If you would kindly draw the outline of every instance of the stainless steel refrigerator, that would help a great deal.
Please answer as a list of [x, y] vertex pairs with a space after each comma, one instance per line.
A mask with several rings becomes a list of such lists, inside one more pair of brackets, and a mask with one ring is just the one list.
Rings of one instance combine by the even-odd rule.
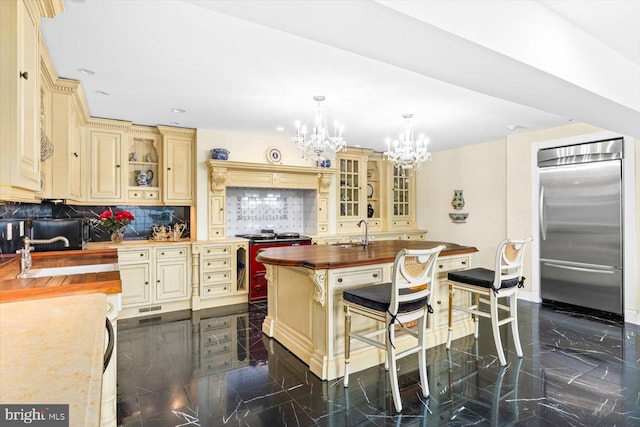
[[543, 300], [561, 302], [619, 314], [623, 314], [622, 168], [623, 139], [604, 141], [537, 151], [540, 182], [539, 197], [541, 295]]

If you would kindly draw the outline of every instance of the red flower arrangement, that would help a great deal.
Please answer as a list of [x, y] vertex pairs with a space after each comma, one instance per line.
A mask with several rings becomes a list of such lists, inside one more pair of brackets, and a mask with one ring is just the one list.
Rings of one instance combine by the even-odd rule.
[[114, 212], [109, 210], [102, 213], [98, 218], [102, 226], [112, 233], [121, 229], [128, 225], [132, 221], [136, 218], [128, 211], [116, 211]]

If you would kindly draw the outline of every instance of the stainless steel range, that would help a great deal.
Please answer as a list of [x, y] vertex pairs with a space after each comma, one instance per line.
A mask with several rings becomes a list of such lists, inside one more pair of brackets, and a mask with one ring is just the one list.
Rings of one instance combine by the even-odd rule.
[[311, 237], [300, 235], [300, 233], [290, 232], [276, 233], [272, 230], [261, 230], [261, 233], [249, 234], [242, 234], [235, 236], [249, 239], [249, 301], [252, 302], [267, 299], [267, 282], [265, 277], [266, 269], [264, 265], [256, 260], [257, 253], [261, 250], [274, 247], [311, 245]]

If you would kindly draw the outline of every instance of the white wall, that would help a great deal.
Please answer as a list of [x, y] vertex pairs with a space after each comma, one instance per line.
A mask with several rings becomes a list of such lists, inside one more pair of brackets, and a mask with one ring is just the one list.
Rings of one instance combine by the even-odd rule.
[[[432, 161], [424, 164], [417, 176], [417, 202], [416, 207], [418, 228], [428, 230], [428, 240], [448, 241], [477, 247], [479, 252], [474, 255], [473, 265], [494, 269], [495, 249], [498, 243], [507, 236], [506, 219], [506, 160], [505, 139], [449, 150], [432, 153]], [[464, 190], [465, 207], [460, 211], [470, 213], [466, 223], [453, 223], [447, 214], [455, 211], [451, 205], [455, 190]]]

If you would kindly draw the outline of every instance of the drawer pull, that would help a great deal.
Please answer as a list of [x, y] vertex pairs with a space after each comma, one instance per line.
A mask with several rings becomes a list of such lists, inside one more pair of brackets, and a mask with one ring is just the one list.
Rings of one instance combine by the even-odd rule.
[[163, 252], [161, 252], [161, 255], [163, 256], [166, 254]]
[[378, 273], [374, 273], [373, 276], [375, 278], [379, 277], [378, 276]]
[[336, 280], [340, 283], [344, 282], [343, 281], [343, 278], [339, 278]]
[[227, 265], [227, 261], [224, 261], [223, 264], [226, 265]]
[[207, 254], [211, 253], [211, 250], [207, 250]]
[[183, 253], [184, 252], [180, 251], [179, 254], [182, 255]]
[[443, 303], [441, 301], [437, 301], [437, 305], [438, 303], [439, 305]]
[[144, 257], [144, 254], [142, 253], [139, 254], [141, 255], [139, 256]]
[[461, 263], [462, 265], [466, 265], [467, 263], [467, 261], [462, 261]]
[[442, 269], [443, 267], [443, 265], [439, 265], [439, 268]]
[[226, 248], [224, 248], [223, 252], [227, 252], [229, 250]]

